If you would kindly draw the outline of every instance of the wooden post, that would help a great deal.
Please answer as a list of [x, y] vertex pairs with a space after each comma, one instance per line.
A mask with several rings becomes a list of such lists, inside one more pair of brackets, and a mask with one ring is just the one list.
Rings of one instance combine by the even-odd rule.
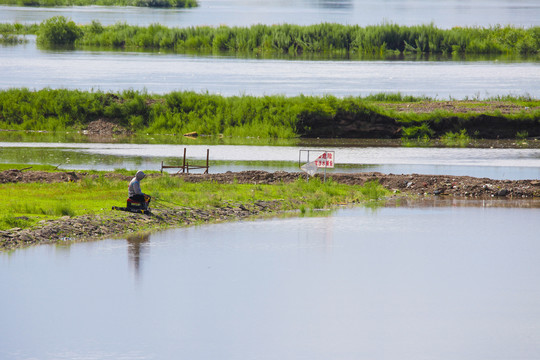
[[185, 172], [186, 160], [186, 148], [184, 148], [183, 163], [182, 170], [183, 174]]
[[209, 166], [209, 149], [207, 149], [206, 165], [206, 169], [204, 173], [207, 174], [208, 174]]

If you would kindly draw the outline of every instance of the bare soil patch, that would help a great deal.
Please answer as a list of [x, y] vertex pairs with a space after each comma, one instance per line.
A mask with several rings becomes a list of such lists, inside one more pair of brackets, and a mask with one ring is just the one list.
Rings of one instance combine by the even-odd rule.
[[540, 107], [533, 107], [521, 106], [513, 103], [501, 101], [476, 101], [472, 100], [468, 101], [461, 100], [459, 101], [428, 101], [404, 103], [389, 103], [379, 104], [383, 107], [387, 107], [400, 112], [429, 113], [439, 110], [455, 113], [477, 113], [488, 114], [500, 112], [502, 114], [512, 114], [522, 112], [522, 111], [531, 112], [540, 108]]
[[85, 130], [83, 130], [83, 134], [90, 135], [130, 135], [131, 131], [111, 120], [99, 119], [94, 121], [90, 122]]

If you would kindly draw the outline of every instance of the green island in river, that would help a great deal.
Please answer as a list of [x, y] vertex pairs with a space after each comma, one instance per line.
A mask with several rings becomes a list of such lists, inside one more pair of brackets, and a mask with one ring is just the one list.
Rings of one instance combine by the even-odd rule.
[[79, 25], [61, 15], [44, 20], [41, 24], [0, 24], [0, 41], [6, 43], [13, 42], [15, 35], [36, 34], [38, 43], [45, 46], [55, 45], [72, 46], [91, 46], [103, 49], [131, 49], [181, 51], [189, 51], [267, 55], [286, 54], [293, 57], [305, 54], [337, 54], [352, 59], [361, 58], [366, 55], [382, 57], [409, 54], [423, 54], [456, 57], [467, 55], [502, 55], [527, 56], [536, 59], [540, 53], [540, 27], [523, 28], [510, 26], [474, 27], [457, 27], [450, 29], [439, 29], [434, 24], [410, 26], [387, 23], [365, 27], [330, 23], [315, 24], [307, 26], [287, 24], [271, 25], [256, 24], [249, 27], [207, 26], [172, 28], [157, 24], [144, 27], [120, 23], [105, 26], [96, 20], [84, 25]]

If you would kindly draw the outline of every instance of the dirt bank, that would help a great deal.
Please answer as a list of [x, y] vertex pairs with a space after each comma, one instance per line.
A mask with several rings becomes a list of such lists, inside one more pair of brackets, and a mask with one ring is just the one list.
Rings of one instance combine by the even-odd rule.
[[[77, 241], [116, 236], [145, 229], [162, 228], [173, 226], [185, 226], [195, 223], [234, 220], [277, 211], [281, 208], [279, 202], [257, 202], [252, 204], [223, 204], [223, 207], [206, 209], [180, 208], [154, 209], [152, 215], [143, 215], [120, 212], [114, 212], [104, 215], [87, 215], [76, 217], [65, 217], [55, 220], [43, 221], [33, 228], [27, 229], [14, 228], [7, 231], [0, 231], [0, 251], [41, 243], [53, 243], [67, 241]], [[448, 197], [478, 199], [495, 198], [519, 199], [540, 197], [540, 180], [496, 180], [463, 176], [444, 176], [412, 174], [408, 175], [396, 175], [371, 172], [351, 174], [331, 174], [332, 181], [352, 185], [361, 185], [369, 181], [377, 181], [398, 196], [405, 194], [423, 197]], [[180, 175], [188, 182], [215, 181], [219, 183], [264, 184], [292, 183], [305, 174], [299, 173], [285, 172], [244, 171], [215, 174], [202, 174]], [[52, 172], [8, 170], [0, 172], [0, 183], [27, 182], [55, 182], [78, 181], [89, 175], [83, 172]], [[131, 177], [109, 172], [106, 176], [127, 180]], [[149, 176], [160, 176], [158, 173]]]
[[[379, 138], [395, 139], [404, 136], [404, 129], [424, 124], [430, 129], [430, 137], [439, 138], [449, 132], [459, 132], [464, 129], [469, 136], [479, 139], [515, 139], [519, 132], [533, 138], [540, 137], [540, 122], [537, 115], [532, 117], [540, 108], [536, 106], [519, 105], [511, 102], [499, 101], [471, 101], [457, 100], [455, 101], [432, 101], [389, 103], [374, 103], [374, 109], [343, 110], [331, 115], [315, 110], [305, 111], [299, 115], [297, 130], [300, 137], [309, 138]], [[430, 120], [426, 120], [420, 123], [400, 121], [399, 116], [385, 115], [380, 111], [389, 109], [398, 113], [419, 114], [439, 114]]]

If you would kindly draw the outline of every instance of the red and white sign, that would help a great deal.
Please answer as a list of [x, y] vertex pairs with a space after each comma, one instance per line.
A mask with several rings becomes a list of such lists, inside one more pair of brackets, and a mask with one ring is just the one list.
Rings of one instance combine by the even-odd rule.
[[320, 168], [334, 168], [334, 153], [332, 152], [326, 152], [321, 155], [314, 161], [317, 167]]

